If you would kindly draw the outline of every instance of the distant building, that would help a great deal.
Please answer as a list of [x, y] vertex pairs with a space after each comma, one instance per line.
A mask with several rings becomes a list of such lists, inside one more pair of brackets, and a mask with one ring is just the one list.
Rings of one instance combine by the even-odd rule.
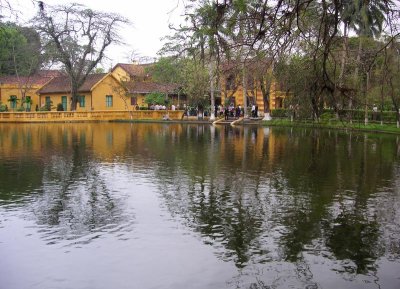
[[[270, 66], [265, 59], [264, 61], [250, 61], [244, 66], [240, 63], [237, 62], [223, 63], [220, 69], [220, 95], [216, 100], [217, 105], [220, 104], [225, 105], [244, 106], [243, 80], [245, 81], [246, 88], [247, 106], [250, 107], [254, 104], [258, 106], [258, 110], [261, 114], [266, 110], [264, 96], [269, 92], [269, 110], [283, 108], [284, 104], [284, 100], [286, 96], [286, 92], [282, 91], [279, 86], [272, 76], [269, 68]], [[243, 79], [243, 70], [245, 77]]]
[[[145, 101], [146, 95], [152, 93], [163, 93], [170, 103], [181, 108], [183, 104], [187, 102], [180, 85], [154, 82], [147, 68], [153, 64], [133, 64], [117, 63], [109, 73], [95, 74], [90, 74], [78, 91], [80, 95], [76, 111], [111, 110], [134, 110], [148, 105]], [[65, 112], [71, 109], [71, 97], [70, 80], [68, 76], [56, 70], [44, 70], [28, 77], [6, 76], [0, 77], [0, 103], [7, 104], [10, 111], [18, 110], [23, 105], [24, 110], [30, 111], [38, 107], [46, 107], [56, 111], [57, 105], [61, 104]], [[269, 109], [283, 108], [286, 93], [281, 91], [278, 85], [271, 77], [270, 73], [265, 68], [268, 64], [260, 62], [249, 62], [245, 68], [245, 74], [247, 106], [258, 105], [258, 112], [264, 112], [264, 92], [269, 86]], [[220, 86], [216, 94], [216, 105], [239, 105], [244, 106], [243, 81], [243, 67], [236, 63], [226, 63], [221, 65], [220, 72]], [[30, 99], [29, 104], [24, 101]]]
[[[149, 64], [144, 65], [119, 63], [114, 67], [110, 73], [94, 74], [90, 74], [78, 91], [80, 95], [77, 106], [77, 111], [109, 110], [134, 110], [141, 106], [148, 106], [145, 102], [145, 95], [156, 92], [164, 94], [173, 104], [177, 105], [183, 98], [181, 94], [179, 85], [153, 82], [150, 75], [146, 72], [146, 68]], [[31, 111], [37, 107], [41, 108], [45, 107], [51, 110], [56, 110], [57, 105], [61, 104], [65, 112], [71, 109], [71, 96], [70, 79], [67, 75], [55, 70], [45, 70], [28, 77], [6, 76], [0, 77], [0, 103], [7, 105], [10, 111], [22, 110]], [[29, 99], [29, 104], [25, 103], [25, 99]]]
[[132, 106], [137, 105], [141, 107], [146, 106], [145, 99], [146, 95], [152, 93], [160, 93], [165, 94], [166, 99], [170, 100], [170, 104], [178, 105], [182, 105], [182, 101], [186, 101], [186, 97], [182, 94], [180, 85], [168, 83], [159, 83], [153, 81], [151, 75], [147, 70], [152, 64], [131, 64], [117, 63], [111, 71], [112, 75], [120, 81], [127, 91], [127, 96], [130, 97], [130, 102]]
[[[117, 79], [110, 73], [103, 73], [101, 74], [90, 74], [82, 85], [78, 90], [79, 96], [77, 108], [77, 111], [110, 110], [127, 110], [126, 102], [125, 91]], [[46, 106], [51, 107], [51, 110], [55, 110], [58, 104], [62, 104], [63, 110], [66, 111], [70, 110], [71, 104], [71, 94], [70, 81], [68, 76], [60, 76], [55, 78], [54, 78], [38, 90], [40, 106]]]
[[40, 97], [37, 91], [46, 84], [54, 78], [63, 75], [60, 71], [56, 70], [42, 70], [30, 76], [0, 76], [0, 103], [7, 105], [10, 111], [14, 111], [21, 107], [21, 106], [27, 111], [33, 110], [36, 106], [36, 105], [40, 106]]

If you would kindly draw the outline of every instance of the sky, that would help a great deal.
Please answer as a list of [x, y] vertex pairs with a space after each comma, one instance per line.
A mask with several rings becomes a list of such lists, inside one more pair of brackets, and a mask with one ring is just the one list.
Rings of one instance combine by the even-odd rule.
[[[109, 58], [102, 63], [103, 68], [107, 69], [120, 62], [127, 63], [131, 62], [133, 53], [135, 59], [140, 60], [139, 58], [148, 57], [151, 59], [157, 58], [157, 53], [162, 47], [162, 43], [161, 38], [171, 33], [168, 27], [169, 24], [176, 24], [182, 20], [182, 8], [183, 0], [85, 0], [44, 0], [44, 4], [55, 5], [70, 3], [80, 3], [94, 10], [117, 13], [128, 19], [132, 23], [120, 29], [120, 33], [126, 45], [117, 47], [111, 45], [106, 52]], [[18, 16], [18, 22], [23, 23], [33, 17], [38, 8], [35, 0], [9, 0], [13, 8], [19, 11]]]

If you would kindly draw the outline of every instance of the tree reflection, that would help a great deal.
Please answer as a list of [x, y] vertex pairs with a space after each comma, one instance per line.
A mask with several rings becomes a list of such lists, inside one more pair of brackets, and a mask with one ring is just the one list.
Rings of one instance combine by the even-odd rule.
[[40, 158], [36, 158], [31, 152], [33, 141], [33, 133], [27, 128], [23, 126], [18, 129], [13, 128], [16, 126], [10, 126], [2, 124], [0, 128], [0, 201], [13, 202], [14, 205], [17, 202], [22, 202], [24, 198], [29, 197], [32, 193], [40, 190], [42, 184], [43, 170], [43, 162]]
[[354, 262], [355, 270], [349, 265], [344, 269], [350, 273], [365, 273], [371, 270], [375, 270], [375, 260], [382, 254], [378, 245], [379, 226], [376, 221], [366, 222], [366, 220], [360, 219], [360, 217], [350, 213], [342, 212], [338, 217], [334, 219], [327, 233], [327, 245], [332, 251], [337, 259], [342, 260], [350, 260]]
[[[161, 181], [159, 188], [172, 215], [183, 220], [185, 224], [200, 233], [205, 243], [213, 246], [216, 254], [223, 260], [233, 260], [238, 268], [251, 263], [263, 263], [280, 257], [295, 264], [301, 260], [306, 246], [312, 247], [314, 242], [325, 244], [319, 251], [330, 251], [337, 260], [350, 260], [355, 264], [354, 273], [363, 273], [373, 270], [377, 259], [383, 254], [379, 241], [381, 226], [376, 220], [376, 208], [368, 204], [375, 201], [375, 195], [379, 188], [387, 186], [387, 180], [394, 179], [393, 170], [397, 153], [397, 145], [393, 142], [384, 142], [378, 137], [363, 137], [328, 131], [272, 129], [271, 136], [265, 135], [260, 128], [233, 129], [229, 127], [218, 127], [212, 131], [196, 127], [186, 127], [181, 134], [173, 137], [169, 128], [159, 139], [149, 135], [144, 144], [161, 161], [156, 171], [156, 179]], [[350, 211], [340, 204], [350, 199]], [[277, 256], [272, 250], [280, 250], [274, 244], [279, 245], [283, 253]], [[349, 163], [349, 154], [353, 160]]]
[[[377, 269], [377, 260], [383, 257], [399, 260], [398, 240], [400, 236], [398, 220], [399, 204], [399, 141], [391, 136], [368, 135], [321, 130], [272, 128], [267, 131], [260, 127], [234, 128], [220, 125], [210, 130], [210, 125], [148, 124], [133, 125], [113, 124], [62, 126], [32, 130], [31, 141], [22, 142], [15, 136], [8, 139], [24, 157], [24, 147], [36, 152], [45, 151], [42, 158], [13, 158], [24, 164], [20, 167], [27, 179], [12, 176], [2, 177], [2, 181], [20, 183], [15, 186], [0, 188], [1, 195], [7, 196], [7, 191], [12, 189], [22, 191], [37, 188], [41, 193], [31, 198], [35, 219], [44, 229], [43, 233], [50, 243], [65, 239], [83, 242], [115, 227], [129, 226], [132, 216], [125, 206], [122, 195], [112, 191], [109, 178], [99, 162], [122, 165], [132, 175], [139, 168], [151, 173], [151, 180], [155, 182], [163, 205], [177, 222], [181, 222], [203, 242], [212, 248], [216, 256], [222, 260], [232, 262], [242, 270], [256, 264], [266, 266], [268, 262], [291, 264], [304, 276], [304, 283], [311, 284], [307, 256], [313, 255], [340, 264], [333, 269], [342, 273], [366, 274]], [[10, 162], [1, 161], [0, 172], [6, 173]], [[268, 288], [269, 283], [261, 280], [252, 287]], [[0, 141], [0, 148], [5, 151], [4, 134]], [[40, 141], [41, 148], [34, 146]], [[30, 175], [31, 170], [39, 173]]]
[[23, 197], [29, 196], [32, 192], [37, 191], [41, 188], [43, 175], [43, 163], [29, 157], [24, 157], [16, 162], [15, 159], [2, 160], [0, 163], [0, 201], [12, 202], [14, 203], [23, 201]]
[[[51, 129], [45, 129], [40, 126], [32, 126], [30, 133], [35, 135], [35, 141], [41, 144], [44, 149], [36, 153], [36, 159], [29, 158], [29, 162], [22, 158], [24, 164], [28, 162], [28, 166], [13, 166], [13, 170], [18, 170], [17, 174], [8, 173], [0, 178], [8, 183], [0, 189], [5, 191], [14, 197], [17, 195], [14, 190], [26, 190], [27, 202], [21, 204], [30, 208], [44, 238], [50, 244], [65, 240], [73, 240], [72, 244], [82, 244], [87, 243], [104, 233], [112, 231], [115, 227], [120, 226], [120, 231], [129, 230], [132, 222], [132, 214], [126, 212], [122, 197], [111, 193], [107, 183], [107, 176], [102, 173], [98, 160], [94, 157], [92, 148], [90, 143], [93, 138], [93, 133], [88, 126], [80, 126], [71, 127], [55, 126]], [[21, 162], [20, 156], [14, 156], [12, 162]], [[19, 149], [20, 153], [27, 150], [26, 146], [22, 145]], [[0, 170], [7, 167], [0, 162]], [[32, 190], [37, 190], [38, 194], [32, 194]], [[24, 135], [19, 136], [23, 142]], [[29, 185], [25, 185], [24, 179]], [[15, 132], [19, 132], [16, 127]]]
[[49, 241], [61, 239], [76, 239], [90, 234], [87, 240], [83, 240], [82, 243], [87, 243], [92, 239], [98, 237], [99, 233], [109, 231], [122, 223], [126, 226], [130, 223], [124, 214], [122, 200], [119, 200], [117, 196], [112, 195], [106, 183], [106, 176], [102, 175], [97, 162], [93, 157], [87, 143], [88, 136], [86, 130], [71, 130], [70, 135], [71, 151], [65, 155], [57, 156], [52, 156], [51, 160], [48, 165], [44, 179], [44, 195], [35, 208], [35, 213], [40, 224], [50, 225], [52, 227], [48, 233]]

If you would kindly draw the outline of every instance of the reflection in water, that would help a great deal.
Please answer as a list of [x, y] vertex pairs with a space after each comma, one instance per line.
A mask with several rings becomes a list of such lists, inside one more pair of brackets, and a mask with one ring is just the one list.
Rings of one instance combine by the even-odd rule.
[[[20, 202], [27, 205], [38, 225], [41, 229], [40, 231], [47, 244], [55, 244], [61, 240], [71, 240], [72, 244], [78, 244], [87, 243], [101, 236], [102, 233], [118, 230], [121, 237], [123, 232], [130, 229], [134, 216], [130, 213], [124, 211], [123, 197], [112, 195], [106, 181], [107, 176], [100, 171], [98, 162], [88, 150], [88, 138], [86, 130], [60, 130], [56, 133], [37, 131], [38, 139], [36, 139], [39, 148], [45, 146], [46, 150], [41, 152], [41, 159], [37, 164], [28, 151], [32, 146], [17, 147], [19, 138], [24, 139], [22, 135], [18, 136], [17, 131], [11, 133], [11, 142], [13, 149], [17, 149], [18, 153], [23, 155], [22, 165], [15, 166], [14, 156], [8, 156], [9, 160], [2, 163], [0, 168], [5, 168], [1, 178], [4, 183], [0, 190], [2, 201], [8, 201], [12, 208]], [[31, 130], [28, 134], [31, 143]], [[36, 192], [36, 194], [30, 194], [30, 190]], [[58, 150], [59, 145], [63, 146]], [[10, 166], [10, 170], [5, 169]]]
[[[400, 141], [397, 137], [302, 129], [287, 129], [254, 127], [234, 128], [226, 126], [211, 127], [207, 125], [149, 124], [60, 124], [49, 127], [45, 125], [5, 125], [0, 128], [0, 214], [6, 216], [10, 212], [21, 212], [36, 223], [46, 244], [86, 245], [107, 235], [119, 235], [118, 241], [146, 237], [132, 235], [133, 225], [152, 224], [154, 232], [167, 221], [155, 222], [153, 214], [140, 222], [133, 212], [146, 209], [135, 203], [150, 204], [149, 197], [157, 194], [159, 204], [158, 211], [150, 211], [162, 217], [164, 210], [188, 234], [192, 234], [208, 248], [218, 260], [234, 264], [237, 270], [228, 286], [240, 288], [330, 288], [338, 282], [337, 276], [327, 272], [339, 273], [342, 288], [357, 288], [364, 284], [385, 284], [390, 288], [396, 288], [400, 281], [393, 276], [380, 273], [381, 267], [398, 265], [400, 261], [400, 182]], [[141, 186], [147, 194], [139, 194]]]

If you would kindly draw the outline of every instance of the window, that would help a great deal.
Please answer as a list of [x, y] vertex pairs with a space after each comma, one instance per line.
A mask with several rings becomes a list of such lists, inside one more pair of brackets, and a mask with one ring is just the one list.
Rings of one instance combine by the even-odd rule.
[[63, 106], [63, 111], [67, 111], [67, 96], [62, 96], [61, 98], [62, 108]]
[[32, 101], [31, 96], [26, 96], [25, 101], [25, 107], [26, 111], [30, 111], [31, 109]]
[[51, 110], [51, 106], [52, 102], [50, 96], [46, 96], [45, 99], [45, 106], [47, 110]]
[[131, 97], [131, 104], [132, 106], [137, 105], [137, 98], [135, 97]]
[[113, 96], [111, 95], [106, 95], [106, 107], [112, 107], [113, 105]]
[[13, 95], [11, 95], [9, 99], [10, 104], [10, 108], [13, 109], [15, 109], [17, 106], [17, 96]]
[[85, 96], [79, 96], [79, 103], [80, 107], [85, 107]]

